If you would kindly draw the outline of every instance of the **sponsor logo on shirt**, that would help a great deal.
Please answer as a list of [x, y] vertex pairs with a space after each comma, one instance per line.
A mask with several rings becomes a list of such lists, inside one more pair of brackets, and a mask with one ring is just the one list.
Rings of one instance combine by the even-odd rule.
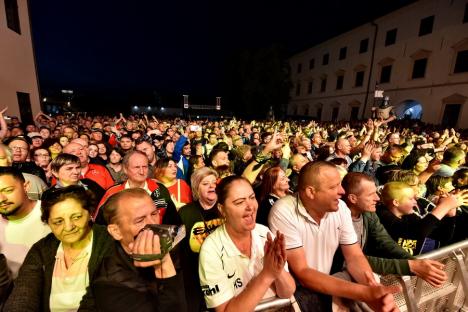
[[417, 242], [417, 240], [415, 240], [399, 238], [398, 241], [398, 245], [399, 245], [406, 251], [411, 255], [413, 255], [416, 248]]
[[211, 287], [208, 285], [202, 285], [201, 287], [203, 292], [205, 296], [212, 296], [219, 292], [219, 286], [217, 285], [213, 286], [215, 287]]
[[230, 279], [233, 277], [234, 277], [235, 273], [235, 270], [234, 273], [233, 272], [231, 276], [228, 272], [227, 276], [229, 280]]
[[237, 289], [242, 287], [243, 285], [243, 283], [241, 279], [239, 278], [237, 278], [234, 282], [234, 288]]

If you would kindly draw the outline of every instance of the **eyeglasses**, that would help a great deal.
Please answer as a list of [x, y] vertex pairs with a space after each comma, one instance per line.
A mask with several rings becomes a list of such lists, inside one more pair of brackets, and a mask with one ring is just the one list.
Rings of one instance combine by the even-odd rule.
[[27, 147], [17, 146], [11, 146], [9, 147], [13, 150], [17, 150], [26, 151], [29, 149]]

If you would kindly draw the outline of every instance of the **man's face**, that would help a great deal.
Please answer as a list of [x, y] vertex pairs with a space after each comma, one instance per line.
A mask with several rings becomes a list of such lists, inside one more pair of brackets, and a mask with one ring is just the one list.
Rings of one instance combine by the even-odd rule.
[[315, 145], [320, 145], [322, 142], [322, 138], [320, 134], [316, 133], [315, 135], [314, 133], [313, 139], [314, 140], [312, 140]]
[[133, 142], [132, 141], [130, 138], [125, 137], [121, 139], [119, 143], [122, 149], [125, 150], [130, 150], [132, 147]]
[[328, 167], [323, 167], [320, 171], [317, 181], [318, 181], [317, 186], [314, 186], [314, 192], [312, 201], [314, 206], [322, 212], [330, 212], [337, 211], [338, 209], [339, 200], [345, 192], [341, 185], [341, 177], [338, 170], [334, 168]]
[[98, 131], [96, 131], [91, 133], [91, 138], [94, 140], [98, 142], [102, 141], [103, 137], [102, 133]]
[[12, 151], [12, 160], [15, 162], [25, 162], [28, 156], [29, 152], [29, 145], [25, 142], [21, 140], [14, 140], [8, 144], [9, 147]]
[[218, 143], [217, 136], [214, 134], [210, 134], [209, 139], [209, 143], [212, 145], [216, 145]]
[[50, 130], [45, 128], [44, 128], [42, 129], [41, 129], [39, 133], [40, 133], [43, 139], [46, 139], [50, 137]]
[[77, 156], [80, 160], [82, 166], [88, 163], [88, 159], [87, 150], [81, 145], [77, 143], [72, 142], [67, 145], [63, 148], [63, 152]]
[[27, 133], [34, 132], [36, 131], [36, 127], [37, 126], [33, 125], [30, 124], [26, 126], [26, 131]]
[[378, 147], [374, 149], [371, 154], [371, 160], [375, 161], [379, 161], [382, 155], [382, 148], [380, 147]]
[[219, 152], [218, 152], [212, 161], [213, 167], [216, 168], [224, 165], [229, 166], [230, 164], [227, 153], [223, 151]]
[[358, 194], [353, 194], [356, 196], [356, 200], [355, 207], [361, 212], [376, 212], [376, 205], [379, 201], [379, 197], [377, 193], [377, 189], [374, 182], [369, 181], [365, 180], [361, 180], [360, 183]]
[[74, 129], [69, 127], [65, 127], [63, 131], [63, 134], [70, 139], [72, 139], [75, 131], [74, 130]]
[[398, 144], [396, 145], [400, 144], [400, 137], [399, 133], [394, 133], [392, 134], [391, 134], [388, 140], [390, 144]]
[[296, 172], [299, 173], [303, 166], [309, 162], [309, 160], [304, 156], [299, 154], [294, 156], [294, 164], [292, 169]]
[[26, 183], [22, 184], [21, 182], [10, 175], [4, 175], [0, 177], [0, 214], [6, 217], [8, 216], [12, 216], [18, 213], [23, 204], [27, 197], [26, 190]]
[[349, 155], [351, 151], [351, 145], [348, 139], [343, 139], [345, 140], [342, 140], [338, 147], [340, 151], [341, 152], [346, 155]]
[[130, 243], [133, 243], [140, 232], [147, 224], [160, 224], [160, 217], [159, 212], [149, 195], [142, 197], [134, 197], [128, 200], [123, 203], [124, 198], [118, 203], [119, 207], [115, 220], [115, 225], [117, 229], [114, 234], [111, 233], [115, 240], [119, 240], [122, 246], [127, 253], [131, 253]]
[[155, 157], [155, 153], [153, 148], [150, 144], [146, 142], [143, 142], [135, 146], [136, 150], [140, 151], [146, 154], [150, 163], [154, 161]]
[[185, 156], [190, 156], [191, 154], [191, 149], [190, 145], [185, 145], [183, 148], [182, 154]]
[[136, 183], [142, 183], [146, 180], [148, 173], [148, 158], [145, 156], [138, 153], [131, 156], [128, 163], [127, 167], [124, 167], [124, 171], [131, 182]]
[[305, 147], [306, 151], [310, 151], [311, 149], [311, 143], [310, 139], [306, 138], [305, 137], [302, 141], [302, 145]]

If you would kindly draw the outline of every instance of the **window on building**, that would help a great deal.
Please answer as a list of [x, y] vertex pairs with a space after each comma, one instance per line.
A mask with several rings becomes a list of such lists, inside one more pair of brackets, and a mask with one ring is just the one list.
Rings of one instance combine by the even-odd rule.
[[355, 87], [359, 87], [363, 86], [364, 82], [364, 77], [365, 71], [358, 71], [356, 72], [355, 83]]
[[327, 53], [323, 55], [322, 64], [323, 65], [328, 65], [329, 61], [329, 53]]
[[326, 91], [327, 79], [328, 78], [324, 77], [321, 79], [320, 92], [324, 92]]
[[313, 87], [313, 83], [314, 82], [310, 81], [308, 83], [308, 94], [311, 94], [312, 92]]
[[423, 36], [429, 34], [431, 34], [433, 30], [434, 19], [434, 15], [426, 17], [420, 20], [419, 36]]
[[359, 118], [359, 106], [353, 106], [351, 109], [350, 120], [358, 120]]
[[347, 53], [347, 47], [342, 47], [339, 52], [339, 60], [343, 60], [346, 59]]
[[392, 65], [386, 65], [381, 67], [380, 83], [386, 83], [390, 82], [391, 79]]
[[336, 87], [337, 90], [341, 90], [343, 87], [344, 78], [344, 74], [341, 74], [337, 76]]
[[366, 53], [368, 51], [369, 39], [367, 38], [365, 39], [364, 39], [360, 41], [359, 54]]
[[423, 78], [425, 77], [426, 70], [428, 58], [422, 58], [414, 61], [412, 75], [412, 79]]
[[320, 108], [317, 108], [316, 119], [320, 121], [322, 116], [322, 107], [318, 107]]
[[468, 23], [468, 3], [466, 3], [465, 6], [463, 21], [463, 23]]
[[456, 60], [455, 62], [454, 73], [463, 73], [468, 72], [468, 50], [462, 50], [457, 52]]
[[339, 112], [339, 107], [333, 107], [332, 113], [332, 117], [331, 120], [333, 121], [337, 121]]
[[385, 41], [385, 46], [387, 46], [392, 45], [396, 43], [397, 33], [397, 28], [395, 28], [388, 31], [387, 30]]
[[315, 59], [310, 59], [309, 64], [309, 70], [312, 70], [315, 66]]
[[301, 92], [301, 83], [299, 82], [297, 82], [296, 87], [296, 96], [300, 96]]
[[297, 65], [297, 72], [298, 74], [302, 72], [302, 65], [303, 64], [299, 63]]
[[20, 22], [18, 9], [17, 0], [6, 0], [4, 1], [5, 7], [7, 24], [8, 28], [9, 28], [19, 34], [21, 34], [20, 26]]

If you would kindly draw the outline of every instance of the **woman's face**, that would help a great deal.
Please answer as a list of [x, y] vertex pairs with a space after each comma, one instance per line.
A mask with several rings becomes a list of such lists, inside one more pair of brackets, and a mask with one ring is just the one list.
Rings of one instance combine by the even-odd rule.
[[226, 219], [226, 226], [232, 230], [239, 233], [244, 232], [249, 232], [255, 228], [258, 205], [254, 192], [250, 184], [243, 180], [236, 180], [229, 187], [225, 202], [219, 205]]
[[288, 178], [283, 170], [280, 170], [276, 181], [274, 187], [273, 187], [275, 191], [285, 192], [289, 190], [289, 178]]
[[59, 141], [61, 146], [64, 147], [69, 143], [69, 141], [68, 137], [63, 136], [61, 137], [60, 137]]
[[98, 149], [98, 153], [99, 155], [103, 155], [106, 154], [106, 146], [104, 144], [100, 143], [98, 144], [97, 145]]
[[177, 178], [176, 177], [177, 171], [177, 167], [174, 161], [169, 161], [168, 165], [164, 170], [164, 177], [170, 181], [172, 181]]
[[58, 171], [59, 172], [53, 172], [56, 177], [60, 182], [66, 186], [71, 185], [77, 184], [79, 180], [80, 175], [81, 171], [80, 166], [79, 164], [71, 163], [72, 164], [67, 164], [62, 166]]
[[85, 239], [90, 230], [89, 220], [90, 220], [89, 212], [85, 209], [82, 206], [78, 201], [72, 198], [67, 198], [51, 207], [48, 222], [52, 232], [58, 240], [65, 244], [73, 244]]
[[111, 163], [115, 164], [120, 162], [122, 158], [120, 154], [114, 150], [114, 151], [111, 152], [109, 156], [110, 160]]
[[199, 169], [205, 167], [205, 163], [203, 158], [201, 157], [199, 157], [197, 161], [197, 162], [194, 167], [196, 168], [194, 169]]
[[199, 185], [198, 190], [200, 199], [202, 199], [208, 201], [216, 201], [217, 199], [217, 195], [215, 191], [216, 187], [216, 183], [217, 179], [214, 175], [209, 175], [202, 179]]
[[173, 142], [169, 142], [166, 146], [166, 152], [173, 153], [174, 151], [174, 144]]
[[88, 148], [88, 154], [90, 158], [94, 158], [97, 157], [98, 153], [98, 147], [95, 145], [90, 145]]
[[415, 166], [415, 170], [418, 172], [422, 172], [426, 170], [428, 168], [429, 162], [427, 157], [426, 156], [422, 156], [420, 157], [419, 157]]
[[55, 143], [49, 147], [49, 151], [53, 154], [60, 154], [62, 151], [62, 146], [61, 144], [56, 142], [57, 143]]
[[37, 149], [34, 153], [34, 159], [37, 165], [41, 167], [47, 167], [47, 166], [50, 162], [50, 157], [49, 152], [45, 149], [40, 148], [42, 149]]

